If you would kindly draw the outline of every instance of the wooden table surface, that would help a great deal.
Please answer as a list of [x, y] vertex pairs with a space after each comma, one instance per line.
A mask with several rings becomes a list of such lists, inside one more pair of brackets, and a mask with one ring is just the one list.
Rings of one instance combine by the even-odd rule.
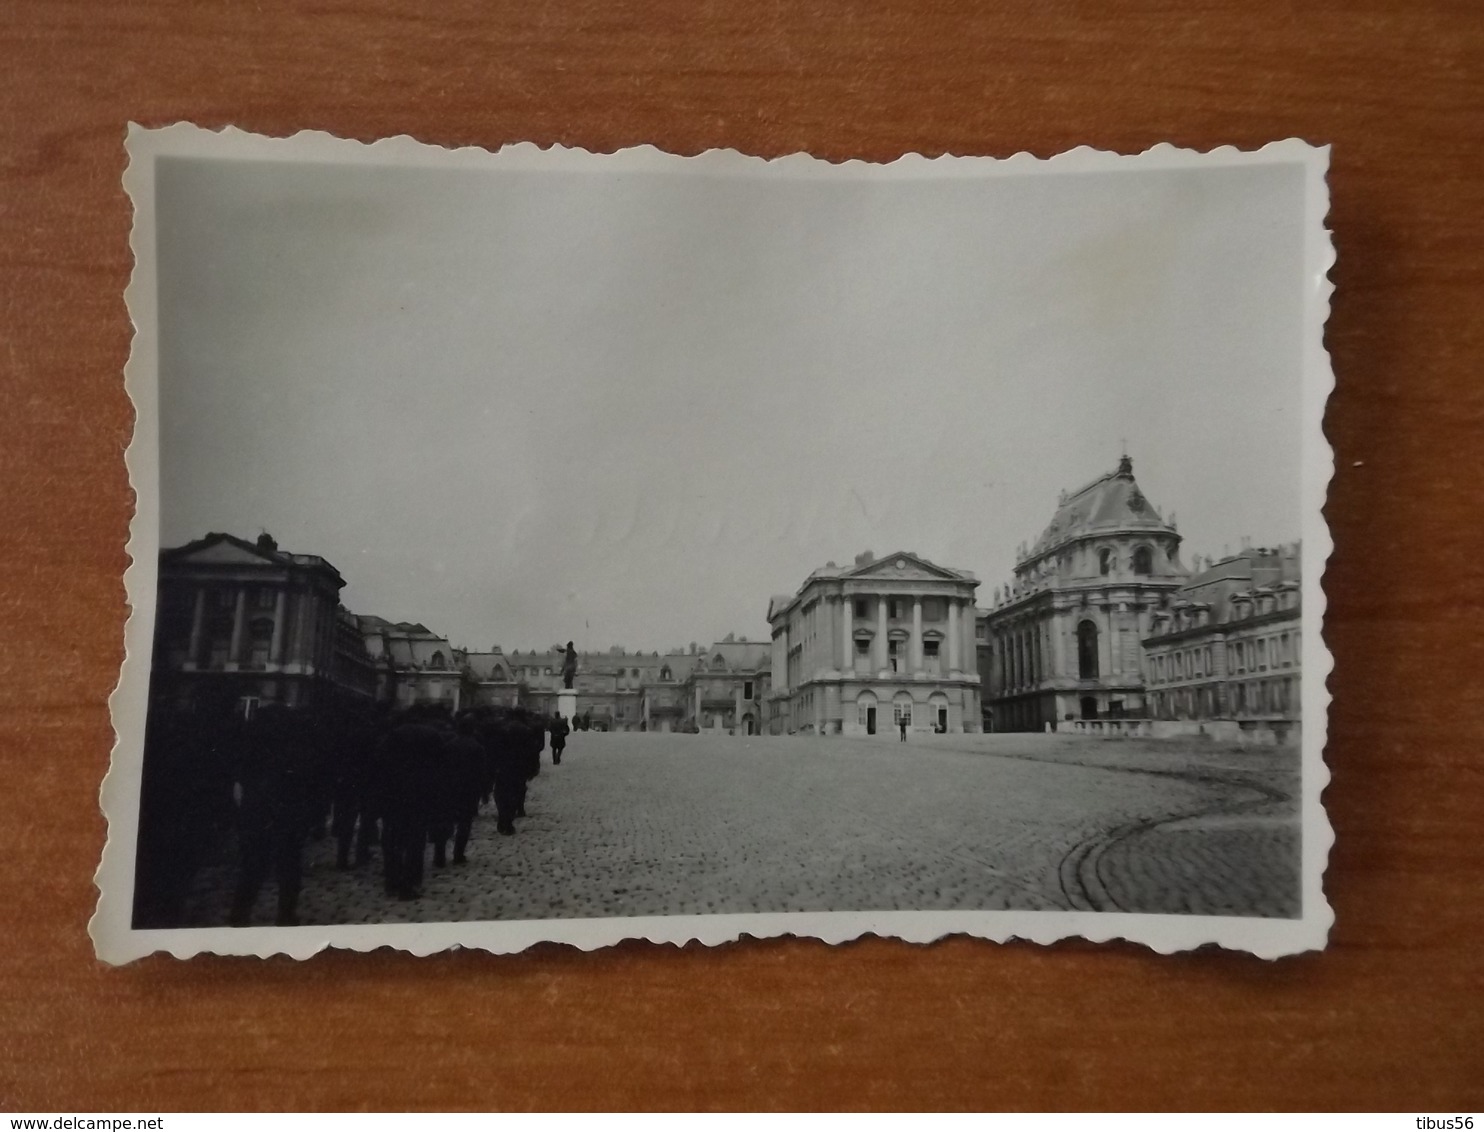
[[[505, 3], [11, 0], [0, 13], [0, 691], [0, 1107], [53, 1111], [355, 1107], [1099, 1107], [1477, 1109], [1484, 1107], [1484, 616], [1480, 435], [1484, 416], [1484, 7], [1478, 4], [1099, 3], [945, 0], [896, 3], [603, 1]], [[364, 139], [404, 133], [440, 144], [561, 143], [605, 150], [632, 144], [889, 159], [905, 151], [1045, 155], [1080, 144], [1133, 152], [1161, 141], [1202, 148], [1294, 136], [1331, 144], [1337, 294], [1327, 336], [1339, 382], [1326, 418], [1338, 465], [1327, 511], [1338, 548], [1328, 567], [1326, 636], [1336, 660], [1327, 801], [1338, 836], [1326, 884], [1338, 918], [1328, 952], [1272, 963], [1213, 951], [1164, 958], [1136, 946], [854, 943], [750, 942], [713, 950], [632, 944], [590, 955], [550, 946], [517, 957], [326, 954], [310, 962], [156, 958], [117, 970], [96, 963], [85, 929], [104, 829], [95, 801], [111, 740], [106, 702], [120, 663], [130, 491], [121, 455], [133, 423], [119, 377], [131, 339], [121, 294], [130, 270], [123, 140], [128, 120], [160, 125], [180, 118], [280, 135], [311, 127]]]

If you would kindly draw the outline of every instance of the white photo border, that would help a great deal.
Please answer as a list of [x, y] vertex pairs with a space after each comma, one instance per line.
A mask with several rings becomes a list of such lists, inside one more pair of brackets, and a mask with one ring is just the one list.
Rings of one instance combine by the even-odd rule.
[[[1323, 511], [1334, 464], [1322, 419], [1335, 380], [1323, 339], [1333, 287], [1328, 275], [1336, 258], [1327, 220], [1329, 149], [1288, 138], [1249, 152], [1223, 146], [1204, 153], [1163, 144], [1131, 156], [1082, 147], [1045, 159], [1022, 152], [1008, 158], [906, 155], [883, 166], [853, 160], [836, 164], [801, 153], [769, 160], [717, 148], [686, 158], [643, 145], [599, 156], [580, 149], [519, 143], [496, 150], [441, 148], [404, 136], [367, 143], [310, 130], [282, 139], [178, 123], [158, 130], [129, 125], [124, 186], [134, 205], [133, 274], [124, 296], [135, 332], [123, 379], [137, 418], [125, 459], [136, 498], [125, 581], [130, 612], [125, 631], [125, 660], [109, 704], [116, 740], [99, 796], [109, 832], [95, 880], [100, 896], [88, 928], [100, 960], [116, 965], [162, 951], [181, 959], [202, 953], [306, 958], [330, 947], [363, 951], [392, 946], [421, 956], [457, 947], [512, 954], [545, 941], [591, 950], [631, 939], [681, 945], [694, 940], [709, 946], [751, 937], [807, 936], [833, 945], [871, 934], [924, 944], [956, 933], [1001, 942], [1016, 939], [1045, 944], [1077, 936], [1095, 942], [1124, 939], [1166, 954], [1212, 944], [1269, 959], [1324, 947], [1334, 918], [1322, 884], [1334, 833], [1320, 799], [1331, 775], [1324, 759], [1332, 659], [1322, 635], [1325, 600], [1322, 579], [1333, 545]], [[164, 157], [489, 169], [591, 171], [598, 156], [605, 172], [653, 172], [826, 178], [870, 165], [876, 175], [900, 179], [1177, 169], [1284, 163], [1305, 171], [1302, 536], [1305, 564], [1302, 581], [1301, 915], [1295, 919], [1044, 911], [809, 912], [275, 927], [135, 929], [131, 923], [144, 735], [154, 630], [159, 536], [158, 324], [156, 265], [155, 160]]]

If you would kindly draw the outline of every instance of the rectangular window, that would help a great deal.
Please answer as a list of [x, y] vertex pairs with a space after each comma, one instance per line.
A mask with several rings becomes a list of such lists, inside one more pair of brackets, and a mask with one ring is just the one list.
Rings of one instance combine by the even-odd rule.
[[859, 657], [869, 657], [871, 641], [865, 638], [858, 638], [854, 641], [855, 651], [855, 655]]
[[751, 700], [754, 696], [754, 684], [750, 681], [744, 682], [744, 699]]
[[899, 616], [899, 602], [895, 599], [888, 599], [888, 615], [889, 619], [897, 619]]
[[865, 620], [869, 615], [867, 600], [857, 598], [854, 602], [854, 615], [856, 619]]
[[925, 658], [936, 658], [939, 656], [940, 642], [936, 640], [925, 640], [923, 643], [923, 650]]
[[262, 610], [269, 610], [275, 608], [276, 596], [272, 588], [262, 587], [256, 590], [254, 597], [255, 608]]
[[908, 701], [899, 701], [893, 704], [894, 716], [894, 724], [898, 726], [905, 724], [910, 726], [912, 722], [912, 703]]

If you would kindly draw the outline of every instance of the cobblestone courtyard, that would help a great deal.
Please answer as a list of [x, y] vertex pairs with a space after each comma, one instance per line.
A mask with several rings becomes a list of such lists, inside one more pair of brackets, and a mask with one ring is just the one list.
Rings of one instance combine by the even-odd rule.
[[[384, 895], [378, 863], [338, 873], [330, 838], [308, 846], [300, 915], [303, 923], [493, 920], [594, 916], [840, 910], [1059, 909], [1290, 916], [1299, 914], [1298, 752], [1291, 750], [1233, 750], [1033, 735], [937, 736], [913, 741], [578, 733], [557, 768], [546, 751], [517, 837], [499, 838], [489, 809], [476, 822], [467, 865], [428, 870], [422, 899], [401, 904]], [[190, 911], [194, 923], [225, 924], [233, 871], [222, 865], [200, 875]], [[258, 903], [254, 923], [271, 923], [275, 894], [270, 882]]]

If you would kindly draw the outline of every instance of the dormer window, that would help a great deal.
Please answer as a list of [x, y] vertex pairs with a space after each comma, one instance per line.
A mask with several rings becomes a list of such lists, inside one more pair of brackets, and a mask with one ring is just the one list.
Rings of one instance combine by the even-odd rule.
[[446, 666], [444, 654], [440, 651], [435, 651], [430, 659], [430, 667], [436, 669], [442, 669]]
[[660, 680], [668, 682], [672, 680], [672, 674], [671, 669], [667, 666], [663, 666], [660, 672]]
[[1140, 546], [1135, 551], [1133, 561], [1133, 570], [1136, 575], [1147, 576], [1153, 573], [1152, 552], [1148, 546]]

